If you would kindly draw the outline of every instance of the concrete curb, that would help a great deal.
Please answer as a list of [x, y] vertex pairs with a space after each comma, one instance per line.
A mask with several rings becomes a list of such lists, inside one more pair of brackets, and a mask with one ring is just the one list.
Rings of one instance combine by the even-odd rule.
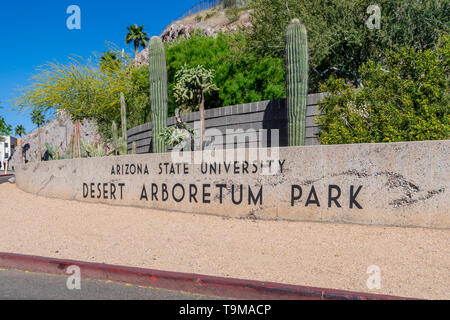
[[24, 270], [28, 271], [63, 275], [68, 276], [65, 272], [68, 266], [75, 265], [81, 268], [81, 277], [102, 280], [109, 280], [156, 288], [189, 292], [193, 293], [238, 299], [261, 300], [328, 300], [332, 299], [339, 300], [409, 300], [409, 298], [353, 292], [339, 290], [291, 285], [268, 282], [227, 278], [193, 274], [163, 271], [130, 267], [85, 262], [7, 253], [0, 253], [0, 268]]

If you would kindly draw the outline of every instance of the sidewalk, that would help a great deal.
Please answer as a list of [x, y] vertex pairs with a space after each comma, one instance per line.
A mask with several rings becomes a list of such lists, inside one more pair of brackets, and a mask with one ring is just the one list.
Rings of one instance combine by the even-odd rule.
[[[450, 299], [450, 230], [442, 230], [292, 222], [225, 219], [218, 217], [93, 204], [44, 198], [24, 193], [11, 184], [2, 184], [0, 188], [0, 252], [7, 252], [112, 264], [162, 270], [283, 283], [418, 298]], [[381, 267], [382, 277], [380, 290], [369, 290], [365, 284], [369, 276], [366, 272], [371, 264]]]

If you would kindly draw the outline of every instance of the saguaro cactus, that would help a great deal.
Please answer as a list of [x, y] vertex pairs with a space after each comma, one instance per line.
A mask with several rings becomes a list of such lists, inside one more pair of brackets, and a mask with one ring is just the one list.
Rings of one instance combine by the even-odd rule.
[[118, 132], [117, 125], [114, 120], [112, 123], [112, 147], [114, 151], [114, 155], [118, 155], [119, 153], [119, 149], [120, 143], [118, 135]]
[[121, 111], [121, 122], [122, 138], [120, 146], [120, 153], [125, 156], [128, 152], [127, 141], [127, 116], [126, 105], [124, 95], [121, 91], [120, 97]]
[[149, 46], [149, 58], [150, 90], [150, 97], [152, 117], [153, 150], [156, 153], [162, 153], [167, 151], [167, 148], [163, 140], [160, 136], [160, 134], [167, 125], [168, 101], [167, 76], [166, 61], [165, 53], [163, 44], [160, 38], [155, 36], [151, 38]]
[[304, 145], [306, 132], [306, 106], [308, 86], [308, 53], [307, 32], [305, 26], [297, 19], [293, 19], [287, 28], [286, 37], [286, 83], [287, 101], [288, 123], [289, 145], [292, 146]]
[[127, 142], [127, 124], [126, 105], [124, 95], [121, 91], [120, 96], [121, 114], [121, 123], [122, 135], [123, 141]]

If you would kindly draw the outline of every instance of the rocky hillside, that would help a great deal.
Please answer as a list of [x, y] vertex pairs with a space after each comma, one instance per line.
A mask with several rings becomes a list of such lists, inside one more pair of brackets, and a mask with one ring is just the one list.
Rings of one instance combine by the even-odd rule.
[[[53, 120], [41, 127], [41, 149], [43, 157], [46, 158], [45, 154], [47, 150], [45, 144], [46, 143], [53, 147], [61, 147], [64, 151], [70, 143], [70, 138], [74, 131], [74, 126], [71, 120], [66, 114], [62, 113]], [[23, 138], [22, 143], [24, 150], [24, 156], [27, 161], [37, 161], [38, 156], [37, 129]], [[97, 141], [100, 137], [98, 133], [96, 124], [90, 121], [84, 121], [81, 127], [81, 137], [86, 141]], [[20, 163], [20, 153], [17, 149], [12, 158], [11, 165], [13, 166], [18, 163]]]
[[[219, 32], [229, 33], [238, 31], [241, 28], [246, 29], [251, 27], [250, 18], [250, 11], [246, 9], [228, 9], [224, 10], [210, 9], [171, 23], [162, 33], [160, 37], [165, 42], [172, 42], [180, 36], [188, 37], [196, 30], [201, 30], [206, 36], [213, 36]], [[149, 53], [147, 47], [137, 55], [136, 62], [138, 66], [148, 65]]]

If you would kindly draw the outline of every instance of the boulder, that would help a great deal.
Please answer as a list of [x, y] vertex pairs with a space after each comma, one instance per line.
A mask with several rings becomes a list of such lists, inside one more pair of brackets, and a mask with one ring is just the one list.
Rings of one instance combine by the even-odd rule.
[[[239, 14], [239, 19], [233, 22], [230, 22], [226, 15], [226, 10], [216, 10], [213, 9], [204, 11], [174, 22], [169, 25], [162, 33], [160, 37], [163, 42], [174, 42], [179, 37], [189, 38], [194, 31], [198, 30], [206, 36], [216, 36], [219, 32], [228, 33], [233, 33], [242, 29], [246, 30], [252, 28], [248, 10], [242, 11]], [[149, 61], [149, 52], [147, 47], [138, 54], [134, 61], [138, 67], [148, 65]], [[196, 17], [203, 17], [200, 21], [196, 21]], [[208, 14], [210, 14], [211, 18], [207, 18]]]

